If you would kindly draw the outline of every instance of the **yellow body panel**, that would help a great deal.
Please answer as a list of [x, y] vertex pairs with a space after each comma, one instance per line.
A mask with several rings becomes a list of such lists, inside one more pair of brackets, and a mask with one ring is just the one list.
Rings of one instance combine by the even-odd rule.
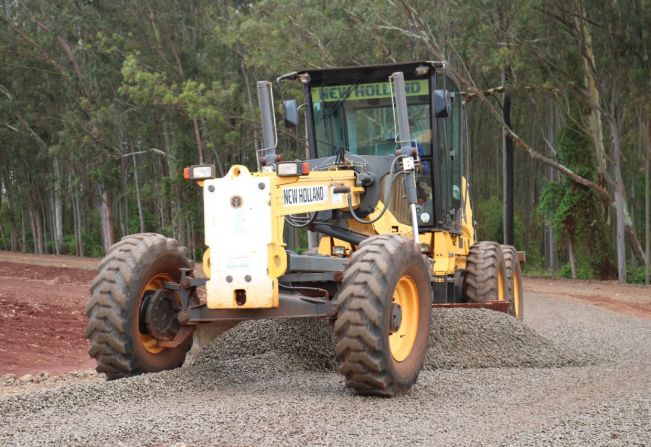
[[[475, 236], [471, 204], [468, 198], [469, 194], [468, 185], [464, 176], [462, 180], [463, 201], [464, 207], [461, 224], [461, 235], [445, 230], [439, 230], [420, 234], [420, 244], [428, 246], [427, 253], [434, 260], [432, 274], [436, 276], [454, 275], [455, 270], [466, 269], [467, 255], [470, 247], [475, 241]], [[351, 230], [368, 235], [389, 234], [394, 234], [409, 238], [413, 237], [412, 227], [401, 223], [387, 210], [384, 215], [379, 221], [372, 224], [362, 224], [353, 219], [348, 222]], [[318, 253], [325, 255], [331, 255], [331, 245], [350, 247], [346, 242], [336, 240], [328, 236], [323, 236], [320, 241]], [[377, 217], [384, 206], [381, 201], [374, 212], [365, 220], [371, 220]]]
[[[276, 173], [256, 172], [251, 174], [245, 166], [234, 165], [224, 178], [204, 181], [204, 201], [210, 209], [206, 209], [206, 232], [208, 249], [203, 260], [203, 267], [209, 279], [207, 286], [207, 308], [231, 309], [240, 308], [271, 308], [279, 306], [279, 291], [278, 278], [287, 271], [287, 255], [283, 238], [285, 215], [349, 208], [347, 194], [334, 193], [335, 187], [344, 187], [351, 191], [351, 200], [353, 208], [359, 206], [359, 195], [365, 189], [355, 186], [355, 172], [350, 170], [317, 171], [303, 176], [278, 177]], [[254, 267], [261, 264], [257, 253], [244, 253], [238, 257], [230, 253], [238, 250], [228, 239], [229, 228], [239, 229], [233, 220], [240, 209], [247, 216], [241, 225], [254, 226], [259, 218], [262, 228], [248, 230], [251, 238], [266, 239], [265, 280], [260, 278], [260, 270]], [[236, 298], [236, 290], [245, 290], [247, 302], [238, 305]], [[209, 241], [229, 247], [229, 253], [222, 254], [216, 251]], [[239, 198], [237, 207], [225, 205], [231, 196]], [[211, 262], [212, 253], [218, 258], [220, 265]], [[260, 200], [261, 194], [268, 194], [264, 204]], [[205, 188], [212, 188], [211, 195], [205, 192]], [[249, 240], [241, 239], [243, 245], [247, 245]], [[258, 233], [269, 234], [268, 238], [262, 237]], [[256, 275], [248, 275], [250, 271], [257, 271]], [[229, 261], [222, 258], [231, 256], [233, 260]], [[212, 207], [218, 206], [220, 215]], [[250, 208], [255, 201], [257, 208]], [[229, 262], [234, 266], [231, 273]], [[215, 276], [213, 270], [221, 273]], [[245, 275], [248, 280], [241, 280]]]
[[[266, 273], [273, 286], [270, 292], [273, 296], [253, 298], [245, 308], [278, 307], [278, 279], [287, 271], [287, 260], [286, 245], [283, 239], [284, 223], [287, 215], [308, 213], [327, 210], [348, 209], [348, 194], [355, 209], [360, 205], [360, 195], [365, 189], [355, 186], [355, 172], [350, 170], [315, 171], [303, 176], [280, 177], [275, 173], [260, 172], [250, 173], [245, 166], [235, 166], [231, 168], [225, 178], [233, 179], [246, 176], [265, 179], [264, 183], [270, 185], [269, 202], [266, 208], [271, 215], [264, 219], [271, 224], [270, 240], [267, 245]], [[432, 276], [452, 276], [456, 270], [466, 268], [468, 250], [475, 240], [471, 205], [468, 199], [468, 185], [463, 177], [462, 186], [464, 207], [461, 224], [461, 233], [457, 234], [446, 230], [437, 230], [420, 234], [422, 249], [433, 259]], [[349, 226], [352, 231], [368, 235], [387, 234], [394, 234], [409, 238], [413, 237], [412, 227], [401, 223], [387, 210], [380, 220], [371, 224], [361, 223], [349, 218]], [[332, 256], [332, 246], [341, 246], [345, 248], [345, 256], [351, 256], [353, 247], [348, 243], [329, 236], [323, 236], [319, 242], [318, 254]], [[211, 252], [209, 248], [204, 255], [203, 264], [204, 272], [210, 278], [211, 266]], [[208, 307], [229, 308], [241, 308], [232, 300], [223, 300]], [[374, 211], [364, 220], [374, 220], [385, 206], [380, 202]], [[350, 193], [334, 193], [336, 186], [348, 189]]]

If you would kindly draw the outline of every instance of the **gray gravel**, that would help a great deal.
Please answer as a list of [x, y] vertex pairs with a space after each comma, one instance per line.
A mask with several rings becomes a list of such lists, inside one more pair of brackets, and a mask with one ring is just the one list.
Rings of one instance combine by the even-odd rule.
[[394, 399], [356, 397], [345, 388], [341, 376], [333, 371], [332, 336], [327, 323], [287, 322], [251, 322], [238, 325], [206, 349], [192, 364], [177, 370], [116, 381], [79, 384], [0, 399], [0, 444], [5, 445], [420, 445], [647, 445], [651, 439], [651, 322], [571, 301], [527, 296], [527, 326], [490, 311], [437, 311], [434, 317], [430, 348], [425, 368], [411, 394]]
[[[457, 368], [520, 367], [548, 367], [581, 366], [598, 362], [598, 357], [559, 345], [535, 332], [524, 324], [502, 313], [486, 310], [457, 309], [433, 309], [428, 352], [423, 368], [429, 370]], [[230, 330], [205, 349], [194, 362], [195, 365], [214, 364], [222, 359], [248, 359], [262, 355], [279, 356], [280, 360], [273, 363], [278, 369], [285, 369], [285, 356], [291, 356], [290, 367], [297, 370], [314, 371], [336, 371], [335, 348], [336, 341], [330, 324], [324, 321], [304, 320], [267, 320], [244, 322]]]

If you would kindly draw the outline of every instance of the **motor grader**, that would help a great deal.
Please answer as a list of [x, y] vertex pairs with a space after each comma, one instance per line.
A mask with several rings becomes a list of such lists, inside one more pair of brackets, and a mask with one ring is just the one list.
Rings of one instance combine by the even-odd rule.
[[[489, 307], [522, 318], [523, 300], [518, 257], [513, 247], [477, 240], [464, 165], [468, 154], [463, 93], [443, 62], [409, 63], [297, 71], [277, 78], [279, 86], [291, 81], [303, 94], [301, 106], [294, 100], [284, 101], [285, 122], [306, 140], [304, 158], [284, 160], [279, 152], [272, 88], [268, 81], [257, 83], [264, 147], [259, 152], [257, 173], [242, 165], [233, 165], [224, 177], [216, 178], [214, 165], [196, 165], [185, 169], [185, 178], [196, 181], [203, 190], [206, 249], [202, 265], [204, 275], [195, 275], [183, 248], [174, 240], [152, 232], [127, 236], [109, 249], [92, 284], [87, 336], [91, 342], [90, 355], [97, 360], [97, 369], [111, 379], [180, 367], [197, 334], [210, 325], [231, 325], [247, 319], [310, 318], [331, 320], [336, 339], [336, 357], [347, 386], [361, 394], [392, 396], [406, 392], [417, 380], [427, 349], [432, 307]], [[290, 250], [284, 240], [286, 225], [307, 232], [310, 247], [304, 251]]]

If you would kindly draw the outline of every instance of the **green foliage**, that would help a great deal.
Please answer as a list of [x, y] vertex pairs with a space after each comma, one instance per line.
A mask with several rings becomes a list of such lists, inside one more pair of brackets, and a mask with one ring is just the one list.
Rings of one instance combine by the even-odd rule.
[[[488, 200], [480, 202], [475, 208], [475, 220], [478, 222], [477, 227], [478, 236], [479, 240], [488, 240], [503, 243], [503, 204], [501, 199], [495, 196], [491, 196]], [[514, 226], [514, 245], [517, 247], [524, 247], [522, 233], [523, 235], [523, 226], [521, 217], [516, 212]]]
[[[579, 261], [577, 264], [577, 269], [576, 273], [577, 279], [588, 280], [595, 279], [595, 274], [591, 266]], [[571, 278], [571, 267], [568, 263], [561, 266], [561, 267], [558, 273], [559, 276], [565, 278]]]
[[[133, 164], [138, 173], [145, 228], [179, 238], [199, 256], [202, 242], [202, 204], [198, 188], [181, 180], [182, 167], [199, 162], [200, 156], [223, 171], [236, 162], [255, 168], [255, 138], [259, 136], [255, 81], [306, 68], [446, 58], [452, 68], [473, 79], [481, 90], [502, 85], [504, 72], [511, 74], [506, 85], [513, 99], [513, 128], [541, 152], [547, 151], [539, 136], [562, 121], [566, 124], [554, 143], [559, 161], [589, 180], [598, 181], [591, 143], [579, 127], [586, 127], [586, 101], [580, 49], [570, 28], [558, 24], [558, 8], [567, 7], [571, 18], [575, 4], [552, 3], [543, 8], [535, 1], [504, 2], [496, 0], [435, 2], [436, 14], [430, 0], [388, 3], [375, 0], [346, 1], [288, 0], [167, 2], [163, 1], [57, 2], [34, 0], [5, 3], [0, 31], [0, 142], [0, 224], [4, 232], [0, 245], [9, 247], [12, 231], [20, 249], [35, 250], [30, 212], [46, 224], [47, 240], [52, 241], [53, 201], [57, 184], [63, 210], [63, 251], [76, 253], [75, 229], [81, 232], [86, 255], [101, 255], [102, 243], [98, 210], [102, 191], [109, 193], [116, 233], [140, 231]], [[558, 236], [559, 248], [573, 240], [581, 276], [608, 277], [613, 268], [610, 225], [604, 204], [593, 192], [569, 181], [547, 182], [544, 170], [526, 154], [516, 151], [515, 243], [528, 252], [527, 273], [540, 270], [543, 263], [541, 222], [546, 217]], [[620, 119], [627, 193], [638, 232], [644, 227], [643, 190], [638, 121], [651, 96], [647, 50], [650, 46], [651, 11], [648, 3], [599, 2], [589, 6], [590, 25], [602, 84], [607, 87], [617, 80], [620, 89], [603, 96], [604, 103], [618, 92], [617, 112]], [[502, 240], [501, 165], [501, 129], [474, 100], [469, 105], [471, 191], [480, 239]], [[293, 136], [280, 129], [280, 150], [293, 157], [295, 148]], [[301, 86], [286, 84], [284, 95], [302, 100]], [[48, 24], [54, 32], [37, 28], [34, 17]]]
[[[552, 216], [549, 223], [555, 229], [560, 242], [565, 243], [570, 239], [574, 247], [577, 263], [577, 276], [584, 279], [599, 278], [609, 279], [613, 275], [612, 251], [609, 242], [604, 205], [592, 190], [572, 182], [565, 181], [561, 183], [548, 183], [543, 190], [539, 207], [541, 213]], [[566, 125], [561, 131], [557, 139], [558, 157], [563, 164], [588, 179], [595, 177], [595, 162], [589, 140], [583, 133], [572, 127]], [[568, 274], [569, 265], [561, 269], [561, 276]]]
[[645, 284], [645, 270], [644, 266], [635, 266], [629, 265], [627, 268], [627, 283]]
[[501, 241], [503, 236], [502, 231], [503, 215], [502, 206], [502, 202], [499, 198], [492, 196], [487, 200], [478, 204], [475, 209], [476, 216], [475, 219], [478, 223], [477, 227], [478, 237], [481, 240]]

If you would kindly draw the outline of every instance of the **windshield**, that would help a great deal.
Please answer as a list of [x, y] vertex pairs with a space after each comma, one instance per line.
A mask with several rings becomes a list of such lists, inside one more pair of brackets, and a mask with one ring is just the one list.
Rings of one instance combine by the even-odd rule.
[[[317, 151], [319, 157], [334, 155], [343, 148], [352, 153], [360, 155], [392, 155], [396, 148], [396, 133], [391, 96], [391, 87], [389, 82], [361, 83], [354, 84], [319, 86], [312, 86], [311, 93]], [[406, 88], [411, 135], [418, 143], [418, 149], [421, 156], [431, 154], [431, 127], [429, 97], [429, 80], [406, 80]]]

